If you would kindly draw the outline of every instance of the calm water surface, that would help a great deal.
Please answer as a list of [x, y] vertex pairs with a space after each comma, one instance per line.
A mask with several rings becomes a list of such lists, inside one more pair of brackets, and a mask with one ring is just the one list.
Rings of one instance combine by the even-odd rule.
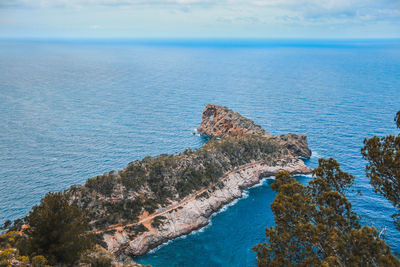
[[[363, 138], [374, 135], [397, 134], [393, 121], [394, 113], [400, 109], [400, 41], [341, 41], [329, 42], [291, 41], [245, 42], [230, 44], [222, 42], [158, 42], [154, 43], [123, 41], [91, 42], [71, 41], [43, 42], [2, 40], [0, 46], [0, 221], [25, 216], [46, 192], [63, 190], [74, 184], [84, 183], [86, 179], [110, 170], [120, 170], [129, 162], [147, 156], [181, 151], [188, 147], [202, 147], [203, 138], [190, 134], [200, 123], [202, 110], [207, 103], [225, 105], [252, 119], [273, 134], [291, 133], [306, 133], [314, 156], [306, 163], [311, 167], [316, 167], [318, 157], [333, 157], [341, 162], [343, 169], [356, 176], [356, 190], [361, 189], [363, 196], [349, 195], [356, 210], [362, 217], [363, 222], [380, 228], [387, 226], [386, 239], [395, 252], [400, 252], [400, 232], [395, 230], [390, 215], [395, 212], [390, 203], [372, 191], [364, 172], [365, 163], [360, 154]], [[160, 266], [253, 266], [255, 256], [250, 247], [264, 240], [264, 227], [273, 225], [273, 216], [269, 207], [276, 194], [270, 190], [270, 179], [262, 184], [246, 191], [245, 197], [212, 218], [211, 225], [200, 231], [176, 240], [141, 258], [138, 262]], [[310, 178], [299, 177], [305, 184]]]

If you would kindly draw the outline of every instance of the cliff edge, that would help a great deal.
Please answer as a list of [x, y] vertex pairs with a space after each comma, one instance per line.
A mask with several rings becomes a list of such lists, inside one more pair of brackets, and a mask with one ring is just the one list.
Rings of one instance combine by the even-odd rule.
[[172, 155], [164, 154], [154, 157], [148, 157], [132, 162], [124, 169], [117, 172], [112, 172], [89, 179], [85, 185], [72, 187], [65, 192], [71, 201], [86, 211], [91, 219], [91, 227], [104, 247], [122, 259], [127, 256], [140, 256], [159, 245], [177, 237], [187, 234], [208, 224], [211, 215], [233, 200], [242, 196], [243, 190], [257, 183], [264, 177], [272, 176], [281, 170], [286, 170], [293, 174], [310, 174], [310, 170], [299, 157], [308, 157], [312, 154], [308, 146], [306, 136], [292, 134], [271, 136], [260, 126], [225, 107], [208, 104], [203, 112], [202, 121], [198, 129], [201, 134], [222, 138], [209, 140], [201, 149], [188, 149], [181, 153]]
[[224, 106], [220, 106], [212, 104], [207, 104], [202, 114], [202, 120], [197, 130], [201, 135], [205, 136], [222, 138], [243, 135], [258, 135], [273, 138], [276, 142], [290, 150], [295, 155], [305, 158], [311, 157], [311, 151], [308, 147], [307, 139], [306, 135], [291, 134], [272, 136], [269, 134], [260, 126], [253, 121], [236, 112], [235, 112]]

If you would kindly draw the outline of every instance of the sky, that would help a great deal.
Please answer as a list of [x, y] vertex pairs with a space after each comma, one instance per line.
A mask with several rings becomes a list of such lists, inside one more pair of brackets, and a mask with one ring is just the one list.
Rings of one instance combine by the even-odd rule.
[[319, 39], [342, 38], [400, 38], [400, 0], [0, 0], [0, 38], [308, 38]]

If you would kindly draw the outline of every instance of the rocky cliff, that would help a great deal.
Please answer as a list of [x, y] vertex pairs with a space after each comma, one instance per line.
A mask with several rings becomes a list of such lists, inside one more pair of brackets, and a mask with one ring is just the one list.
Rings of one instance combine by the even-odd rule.
[[[207, 225], [212, 214], [218, 211], [225, 205], [242, 196], [243, 190], [258, 183], [261, 178], [271, 176], [282, 170], [287, 170], [293, 174], [306, 174], [310, 173], [310, 169], [299, 159], [289, 159], [286, 161], [277, 162], [271, 161], [267, 162], [261, 161], [252, 163], [242, 166], [236, 170], [229, 172], [221, 178], [219, 182], [196, 192], [180, 201], [174, 202], [166, 208], [157, 210], [157, 212], [151, 215], [147, 215], [140, 219], [137, 223], [145, 226], [149, 230], [133, 237], [129, 228], [123, 226], [115, 228], [115, 231], [109, 232], [104, 234], [105, 241], [109, 250], [118, 254], [129, 255], [142, 255], [161, 244], [173, 239], [191, 232]], [[157, 218], [162, 218], [160, 225], [152, 225]]]
[[305, 135], [300, 135], [292, 134], [272, 136], [266, 132], [263, 128], [251, 120], [244, 117], [240, 114], [231, 110], [224, 106], [220, 106], [211, 104], [207, 104], [202, 114], [202, 120], [197, 130], [202, 136], [217, 137], [222, 138], [243, 135], [258, 135], [272, 138], [282, 146], [287, 148], [295, 155], [305, 158], [309, 158], [311, 155], [311, 151], [308, 147], [307, 140]]
[[211, 215], [233, 200], [242, 196], [242, 191], [248, 187], [258, 183], [261, 178], [273, 175], [281, 170], [287, 170], [293, 174], [307, 174], [312, 171], [298, 157], [308, 157], [312, 154], [307, 145], [306, 136], [293, 134], [272, 136], [259, 126], [239, 114], [221, 106], [207, 105], [199, 130], [202, 134], [221, 137], [221, 140], [212, 139], [200, 149], [193, 150], [189, 149], [179, 154], [170, 155], [165, 154], [155, 157], [147, 157], [140, 161], [131, 162], [128, 167], [118, 172], [111, 172], [88, 180], [85, 185], [71, 187], [66, 193], [70, 199], [88, 212], [93, 230], [106, 248], [123, 258], [127, 255], [135, 256], [145, 254], [151, 249], [171, 239], [181, 236], [206, 225]]
[[202, 135], [213, 137], [218, 137], [222, 138], [230, 136], [245, 135], [245, 134], [256, 135], [269, 136], [267, 132], [260, 126], [255, 123], [251, 120], [244, 117], [238, 113], [231, 110], [224, 106], [219, 106], [211, 104], [208, 104], [203, 111], [202, 116], [202, 121], [200, 125], [196, 130]]

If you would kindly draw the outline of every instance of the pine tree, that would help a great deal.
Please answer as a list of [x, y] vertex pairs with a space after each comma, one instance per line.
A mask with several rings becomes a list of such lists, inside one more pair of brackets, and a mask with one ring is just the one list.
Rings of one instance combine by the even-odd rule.
[[257, 245], [253, 248], [257, 253], [256, 262], [258, 266], [391, 266], [399, 266], [400, 262], [392, 253], [390, 247], [380, 238], [375, 228], [360, 225], [358, 216], [352, 211], [352, 207], [345, 195], [346, 190], [354, 184], [354, 177], [342, 171], [338, 162], [331, 158], [327, 160], [319, 159], [319, 167], [313, 171], [314, 178], [306, 187], [298, 182], [285, 171], [276, 174], [276, 179], [271, 188], [279, 193], [271, 205], [272, 210], [275, 216], [275, 227], [266, 228], [266, 242]]
[[43, 255], [52, 265], [60, 263], [71, 264], [78, 259], [81, 253], [85, 250], [93, 247], [93, 238], [85, 232], [88, 230], [88, 220], [77, 206], [69, 204], [66, 197], [61, 193], [48, 193], [41, 201], [39, 206], [34, 206], [29, 214], [25, 219], [28, 228], [24, 231], [25, 237], [20, 240], [18, 246], [23, 255], [28, 255], [32, 257], [39, 255]]
[[[400, 230], [400, 135], [395, 136], [393, 135], [389, 135], [384, 137], [379, 137], [375, 136], [369, 139], [364, 139], [364, 146], [361, 150], [364, 159], [368, 161], [366, 168], [366, 175], [370, 178], [370, 182], [376, 192], [381, 194], [391, 202], [395, 208], [397, 208], [398, 212], [392, 216], [398, 229]], [[400, 128], [400, 111], [398, 111], [394, 119], [398, 128]]]

